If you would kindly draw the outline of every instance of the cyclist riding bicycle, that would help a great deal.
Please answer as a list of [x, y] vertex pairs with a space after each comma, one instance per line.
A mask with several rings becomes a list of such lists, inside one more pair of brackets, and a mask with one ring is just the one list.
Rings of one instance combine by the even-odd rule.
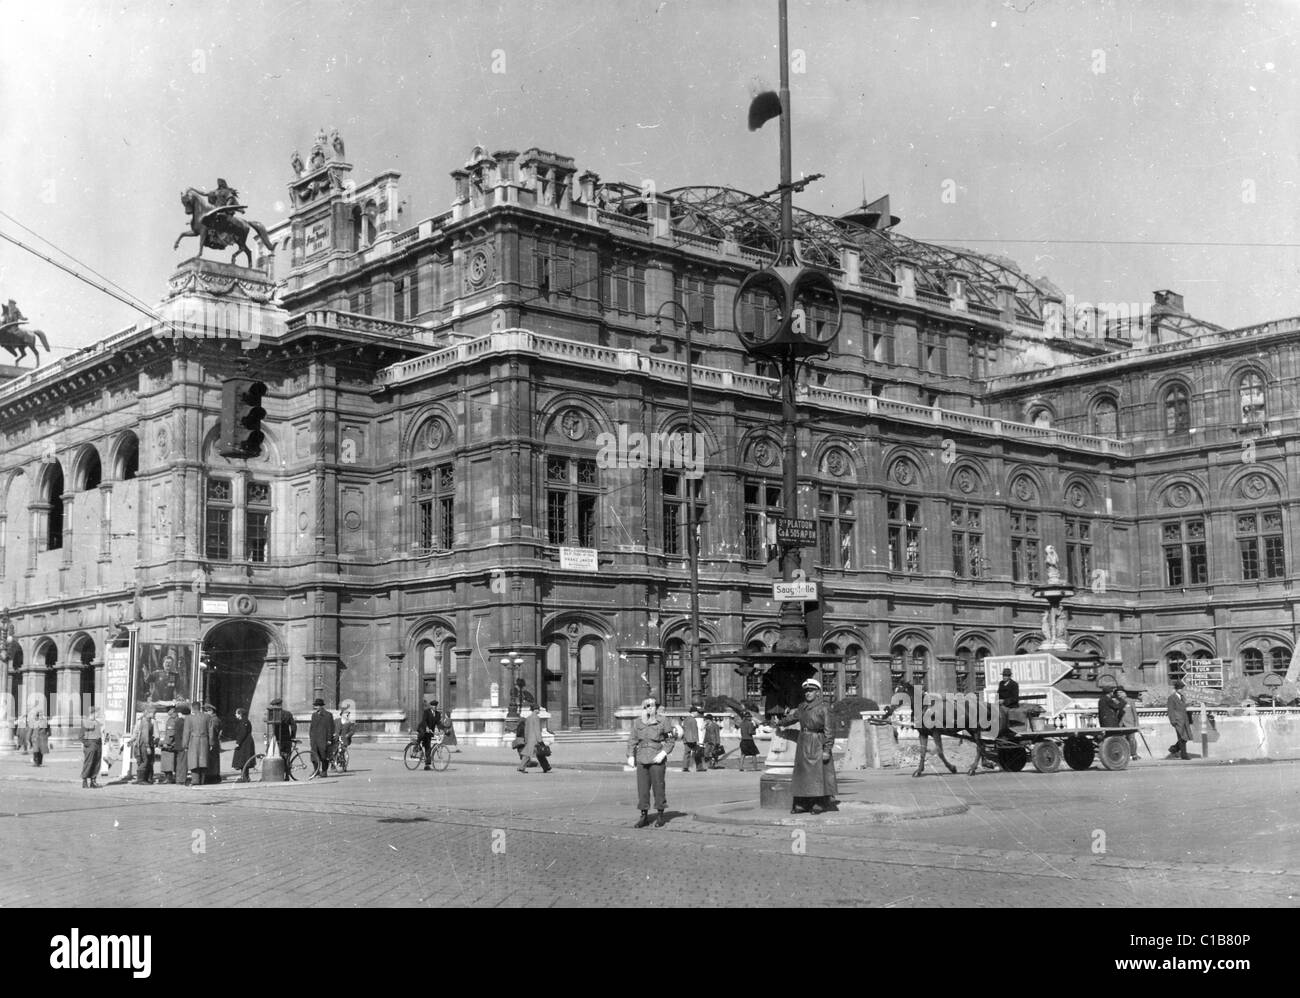
[[431, 769], [431, 759], [432, 743], [435, 736], [441, 736], [442, 714], [438, 709], [439, 704], [437, 700], [431, 700], [424, 711], [418, 728], [419, 740], [424, 756], [424, 768], [427, 770]]

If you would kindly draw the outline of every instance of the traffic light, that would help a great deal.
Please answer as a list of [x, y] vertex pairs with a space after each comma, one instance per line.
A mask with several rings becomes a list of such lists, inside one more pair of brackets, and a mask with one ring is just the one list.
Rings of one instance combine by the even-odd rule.
[[252, 457], [259, 454], [264, 440], [261, 424], [267, 413], [261, 404], [268, 387], [263, 382], [240, 379], [234, 379], [224, 382], [222, 404], [220, 454], [227, 457]]

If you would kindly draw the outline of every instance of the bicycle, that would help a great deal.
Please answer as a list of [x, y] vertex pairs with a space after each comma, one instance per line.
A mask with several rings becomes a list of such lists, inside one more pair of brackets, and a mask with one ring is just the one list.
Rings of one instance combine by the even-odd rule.
[[348, 747], [341, 739], [336, 744], [330, 759], [330, 767], [342, 772], [347, 771], [350, 758]]
[[[429, 759], [428, 763], [436, 771], [440, 772], [446, 769], [450, 762], [450, 752], [443, 744], [443, 732], [433, 732], [430, 742]], [[415, 770], [425, 764], [424, 752], [419, 740], [418, 734], [414, 734], [412, 740], [406, 747], [403, 754], [403, 760], [408, 770]]]
[[[290, 780], [303, 781], [307, 779], [314, 768], [311, 763], [310, 752], [295, 748], [290, 757], [286, 775]], [[245, 763], [241, 774], [245, 782], [248, 782], [252, 772], [260, 769], [268, 754], [262, 752], [253, 756]], [[299, 746], [300, 740], [296, 738], [292, 740], [292, 746]]]

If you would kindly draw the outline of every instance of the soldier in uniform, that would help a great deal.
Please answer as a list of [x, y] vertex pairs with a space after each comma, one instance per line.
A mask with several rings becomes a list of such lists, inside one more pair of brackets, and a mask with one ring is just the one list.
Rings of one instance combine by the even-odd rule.
[[174, 784], [177, 765], [178, 744], [181, 733], [182, 724], [177, 708], [173, 705], [168, 711], [163, 727], [160, 742], [161, 776], [160, 783], [167, 783]]
[[666, 792], [665, 776], [668, 758], [675, 744], [672, 728], [659, 717], [657, 699], [649, 697], [642, 702], [642, 716], [634, 721], [629, 735], [627, 765], [636, 769], [639, 817], [634, 827], [643, 828], [651, 824], [648, 815], [652, 788], [658, 816], [654, 826], [661, 827], [665, 826]]
[[1019, 685], [1012, 677], [1012, 672], [1011, 668], [1005, 668], [1002, 673], [1003, 678], [999, 683], [997, 690], [997, 695], [1000, 705], [1008, 709], [1018, 708], [1019, 702]]

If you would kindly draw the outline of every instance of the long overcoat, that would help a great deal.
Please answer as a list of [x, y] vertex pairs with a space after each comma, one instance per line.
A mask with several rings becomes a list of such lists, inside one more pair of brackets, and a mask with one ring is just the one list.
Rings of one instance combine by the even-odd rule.
[[801, 704], [777, 723], [782, 727], [790, 726], [797, 722], [800, 726], [792, 778], [791, 793], [793, 797], [823, 797], [837, 795], [837, 784], [833, 761], [823, 761], [823, 755], [831, 752], [834, 740], [829, 731], [830, 720], [828, 707], [821, 699]]
[[205, 773], [205, 780], [209, 782], [221, 782], [221, 771], [220, 767], [221, 745], [220, 739], [221, 731], [220, 719], [214, 714], [205, 714], [208, 730], [209, 752], [207, 756], [207, 767]]
[[43, 755], [49, 754], [49, 720], [41, 715], [32, 720], [29, 734], [32, 753], [38, 752]]
[[245, 718], [237, 720], [232, 732], [235, 743], [231, 764], [234, 770], [242, 773], [243, 768], [256, 753], [252, 725], [250, 721]]
[[210, 750], [210, 729], [207, 716], [200, 711], [195, 711], [186, 717], [183, 732], [183, 742], [186, 748], [187, 762], [190, 770], [207, 767]]
[[1177, 739], [1189, 742], [1192, 738], [1189, 716], [1185, 699], [1176, 691], [1170, 694], [1166, 705], [1168, 718], [1175, 731]]
[[163, 722], [160, 733], [160, 748], [161, 772], [165, 774], [177, 772], [177, 761], [178, 743], [182, 733], [183, 721], [179, 714], [169, 713]]

